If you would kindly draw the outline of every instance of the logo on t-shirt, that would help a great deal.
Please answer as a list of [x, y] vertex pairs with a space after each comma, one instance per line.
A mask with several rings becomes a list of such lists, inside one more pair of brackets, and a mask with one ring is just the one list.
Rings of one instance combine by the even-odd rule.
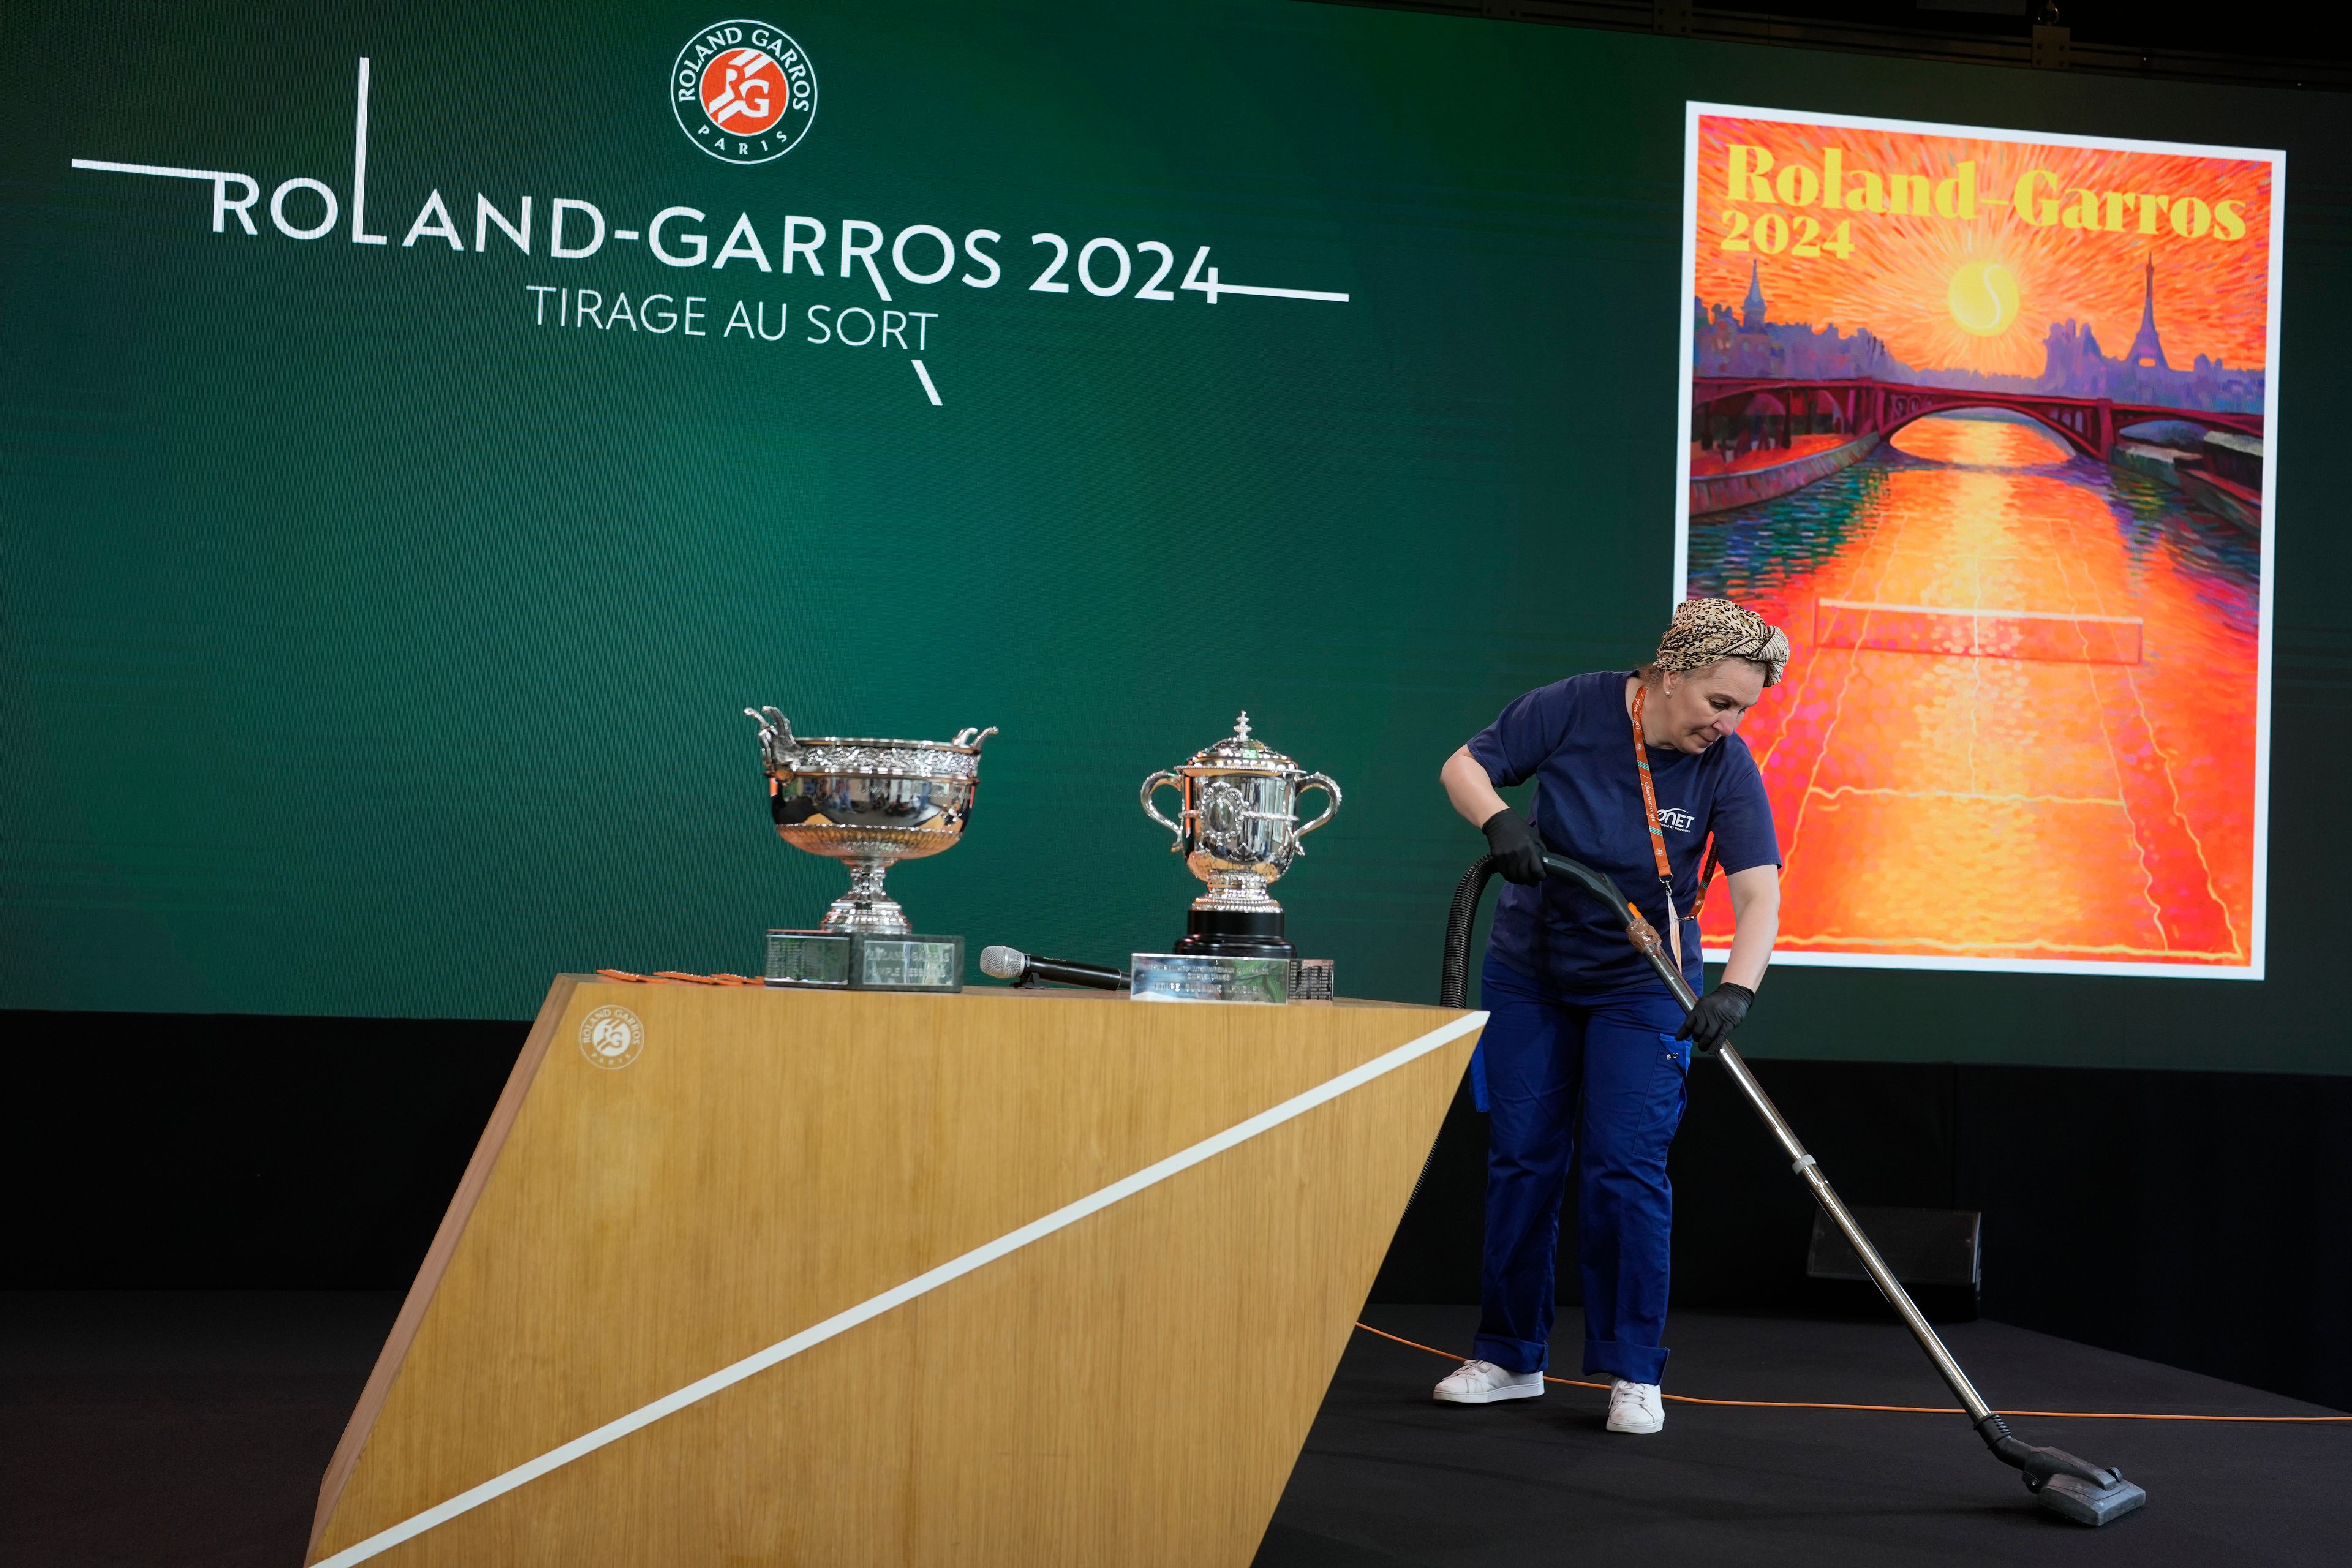
[[1691, 832], [1695, 820], [1694, 814], [1685, 810], [1661, 807], [1658, 812], [1659, 819], [1663, 826], [1684, 832]]

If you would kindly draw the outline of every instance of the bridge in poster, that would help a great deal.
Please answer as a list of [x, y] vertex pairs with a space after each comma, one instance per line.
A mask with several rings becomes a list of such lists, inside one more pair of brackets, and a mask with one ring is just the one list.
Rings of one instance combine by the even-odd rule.
[[1965, 409], [1992, 408], [2025, 415], [2051, 431], [2082, 455], [2105, 459], [2115, 448], [2119, 432], [2136, 425], [2159, 420], [2179, 421], [2261, 438], [2265, 429], [2263, 414], [2122, 403], [2111, 400], [1941, 387], [1863, 379], [1801, 379], [1696, 377], [1693, 383], [1693, 437], [1703, 442], [1710, 419], [1720, 415], [1738, 418], [1762, 412], [1768, 433], [1777, 414], [1781, 447], [1793, 447], [1795, 434], [1820, 415], [1831, 416], [1835, 428], [1853, 436], [1888, 436], [1919, 418]]

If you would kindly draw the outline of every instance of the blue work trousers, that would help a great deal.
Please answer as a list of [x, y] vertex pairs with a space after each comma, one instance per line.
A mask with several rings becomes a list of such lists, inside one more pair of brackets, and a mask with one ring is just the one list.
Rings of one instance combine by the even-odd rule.
[[1587, 997], [1568, 997], [1502, 963], [1489, 953], [1483, 967], [1483, 1005], [1490, 1016], [1480, 1043], [1490, 1130], [1480, 1329], [1472, 1354], [1518, 1373], [1546, 1369], [1555, 1310], [1555, 1270], [1560, 1206], [1573, 1175], [1586, 1330], [1583, 1373], [1658, 1384], [1669, 1353], [1661, 1344], [1668, 1301], [1672, 1198], [1666, 1166], [1669, 1146], [1684, 1112], [1691, 1046], [1675, 1038], [1682, 1011], [1661, 984]]

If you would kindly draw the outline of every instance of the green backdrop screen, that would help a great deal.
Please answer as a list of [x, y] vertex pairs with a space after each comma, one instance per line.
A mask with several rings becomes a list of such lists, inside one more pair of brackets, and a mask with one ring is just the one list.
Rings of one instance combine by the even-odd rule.
[[0, 186], [0, 1007], [521, 1017], [562, 969], [753, 969], [764, 927], [814, 922], [844, 878], [774, 838], [746, 704], [776, 703], [802, 732], [935, 736], [996, 724], [967, 841], [891, 879], [919, 928], [1097, 962], [1170, 943], [1195, 886], [1135, 803], [1138, 784], [1250, 717], [1259, 735], [1344, 785], [1347, 805], [1277, 889], [1303, 952], [1334, 958], [1346, 993], [1430, 1000], [1452, 882], [1483, 846], [1436, 788], [1443, 758], [1523, 689], [1640, 657], [1667, 612], [1674, 546], [1683, 107], [1688, 100], [2287, 149], [2270, 979], [2243, 983], [1785, 970], [1743, 1038], [1765, 1054], [2352, 1069], [2352, 1048], [2306, 1022], [2347, 924], [2327, 868], [2343, 862], [2344, 721], [2352, 640], [2327, 437], [2342, 420], [2348, 124], [2341, 99], [1919, 64], [1302, 4], [892, 5], [801, 0], [733, 25], [788, 34], [812, 100], [745, 114], [789, 151], [698, 135], [698, 39], [722, 17], [676, 5], [535, 6], [476, 0], [461, 6], [56, 5], [15, 25]]

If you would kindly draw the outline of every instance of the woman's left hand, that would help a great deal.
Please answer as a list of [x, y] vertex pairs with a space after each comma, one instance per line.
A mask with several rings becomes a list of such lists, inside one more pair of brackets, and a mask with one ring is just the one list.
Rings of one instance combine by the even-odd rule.
[[1725, 982], [1698, 1001], [1675, 1037], [1690, 1039], [1701, 1054], [1713, 1053], [1744, 1020], [1756, 994], [1748, 987]]

